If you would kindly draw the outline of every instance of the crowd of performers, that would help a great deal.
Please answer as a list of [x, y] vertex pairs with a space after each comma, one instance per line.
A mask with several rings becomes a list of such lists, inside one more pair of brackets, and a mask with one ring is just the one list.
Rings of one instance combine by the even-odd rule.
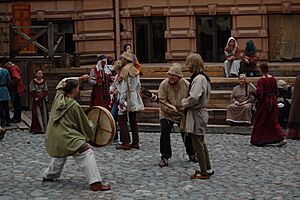
[[[91, 190], [96, 191], [111, 190], [110, 186], [103, 184], [95, 159], [93, 151], [89, 144], [98, 126], [89, 120], [81, 107], [74, 98], [79, 94], [79, 81], [88, 81], [92, 86], [90, 106], [102, 106], [109, 110], [118, 124], [120, 132], [116, 134], [115, 140], [119, 140], [116, 149], [123, 150], [140, 149], [139, 133], [137, 122], [137, 112], [143, 110], [144, 106], [141, 96], [141, 83], [142, 69], [137, 58], [131, 51], [131, 45], [126, 45], [122, 54], [118, 60], [112, 63], [105, 55], [99, 56], [97, 64], [92, 67], [89, 75], [84, 75], [77, 79], [71, 78], [66, 78], [60, 81], [56, 88], [56, 94], [53, 101], [49, 117], [47, 108], [48, 94], [47, 82], [43, 78], [43, 70], [38, 68], [35, 72], [35, 77], [30, 83], [29, 89], [32, 96], [32, 123], [30, 131], [34, 133], [45, 133], [45, 145], [47, 153], [53, 158], [43, 174], [43, 181], [53, 181], [59, 178], [68, 156], [72, 156], [83, 171]], [[211, 80], [204, 72], [204, 63], [200, 54], [190, 54], [186, 59], [186, 66], [191, 74], [189, 81], [183, 77], [182, 66], [178, 63], [171, 64], [167, 74], [167, 78], [161, 82], [158, 92], [158, 96], [151, 94], [153, 98], [161, 105], [159, 114], [161, 131], [160, 140], [160, 150], [161, 156], [158, 167], [167, 167], [172, 154], [170, 136], [174, 123], [179, 126], [186, 152], [190, 161], [199, 163], [199, 168], [191, 175], [190, 179], [209, 179], [214, 173], [210, 161], [209, 151], [205, 140], [209, 115], [206, 108], [209, 100], [211, 88]], [[238, 76], [239, 84], [233, 89], [230, 102], [227, 108], [226, 121], [231, 124], [250, 125], [254, 122], [250, 143], [256, 146], [274, 145], [280, 147], [287, 144], [281, 126], [287, 127], [286, 138], [300, 139], [300, 116], [299, 112], [300, 100], [300, 75], [297, 76], [293, 90], [282, 80], [278, 81], [270, 74], [267, 64], [261, 64], [260, 69], [262, 75], [255, 86], [247, 81], [246, 75], [242, 74]], [[21, 81], [20, 70], [13, 70], [7, 64], [5, 68], [0, 68], [0, 99], [3, 116], [1, 120], [7, 126], [11, 120], [7, 114], [8, 102], [12, 97], [16, 102], [25, 88], [17, 84], [25, 85]], [[14, 102], [15, 115], [13, 120], [20, 120], [20, 108]], [[15, 92], [8, 91], [13, 87]], [[128, 121], [130, 128], [129, 132]]]

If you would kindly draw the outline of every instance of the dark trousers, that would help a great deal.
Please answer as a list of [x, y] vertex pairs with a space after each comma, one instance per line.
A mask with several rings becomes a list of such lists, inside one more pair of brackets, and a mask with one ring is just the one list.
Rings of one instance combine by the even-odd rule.
[[[118, 114], [118, 101], [115, 100], [113, 105], [111, 109], [111, 113], [115, 121], [115, 124], [117, 130], [117, 128]], [[116, 133], [114, 139], [114, 140], [118, 140], [119, 136], [118, 138], [118, 131], [116, 131]]]
[[17, 95], [15, 96], [14, 97], [14, 98], [12, 102], [13, 102], [14, 112], [13, 119], [20, 120], [21, 120], [21, 97]]
[[[170, 134], [172, 130], [174, 124], [175, 123], [167, 119], [161, 119], [160, 121], [161, 129], [160, 144], [160, 148], [161, 158], [169, 159], [172, 155], [171, 143], [170, 138]], [[190, 134], [186, 135], [183, 133], [181, 133], [182, 139], [183, 139], [186, 150], [186, 153], [189, 155], [195, 155], [194, 150], [193, 148]], [[177, 124], [178, 126], [180, 125], [178, 124]]]
[[3, 124], [9, 124], [10, 122], [9, 106], [8, 100], [4, 101], [0, 101], [0, 123]]
[[[120, 131], [120, 137], [122, 144], [129, 144], [129, 132], [127, 124], [128, 119], [127, 118], [127, 114], [123, 114], [125, 115], [120, 115], [118, 116]], [[138, 128], [136, 117], [136, 112], [129, 112], [129, 122], [131, 130], [132, 136], [132, 144], [137, 144], [139, 143], [139, 139]]]
[[210, 170], [211, 168], [209, 155], [207, 146], [205, 142], [204, 141], [204, 136], [202, 136], [191, 134], [192, 142], [194, 149], [196, 153], [200, 168], [201, 171], [201, 175], [208, 175], [207, 170]]

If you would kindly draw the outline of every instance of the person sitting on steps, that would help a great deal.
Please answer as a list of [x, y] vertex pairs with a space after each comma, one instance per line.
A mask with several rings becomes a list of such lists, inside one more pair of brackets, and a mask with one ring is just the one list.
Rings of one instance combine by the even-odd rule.
[[224, 49], [225, 57], [224, 68], [225, 76], [228, 77], [237, 77], [239, 73], [240, 63], [240, 48], [239, 48], [236, 40], [232, 37], [231, 36], [228, 40], [228, 41], [225, 48]]

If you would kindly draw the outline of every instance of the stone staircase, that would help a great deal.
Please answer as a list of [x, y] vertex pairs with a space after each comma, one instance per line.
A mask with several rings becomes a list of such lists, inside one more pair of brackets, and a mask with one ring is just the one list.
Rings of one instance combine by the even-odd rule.
[[[209, 112], [209, 127], [228, 127], [225, 120], [226, 114], [226, 107], [230, 99], [231, 92], [234, 86], [238, 84], [237, 78], [227, 78], [223, 77], [223, 63], [205, 63], [205, 73], [210, 76], [212, 89], [209, 103], [207, 108]], [[167, 76], [167, 72], [170, 66], [170, 63], [157, 63], [153, 64], [143, 64], [143, 75], [141, 78], [141, 82], [142, 86], [157, 94], [159, 85]], [[141, 131], [159, 131], [159, 105], [148, 98], [143, 96], [143, 100], [145, 105], [145, 110], [138, 113], [138, 121]], [[79, 68], [54, 68], [46, 70], [45, 73], [46, 79], [48, 80], [49, 88], [54, 88], [58, 81], [64, 77], [73, 76], [79, 76], [88, 72], [89, 74], [90, 66], [83, 66]], [[300, 71], [300, 63], [269, 63], [271, 73], [278, 79], [284, 79], [288, 84], [293, 84], [296, 76]], [[80, 85], [81, 89], [80, 95], [77, 100], [82, 105], [88, 105], [90, 100], [91, 87], [86, 83]], [[255, 85], [260, 77], [248, 77], [247, 80]], [[183, 68], [184, 77], [188, 79], [190, 74], [187, 68]], [[54, 94], [50, 92], [50, 99]], [[55, 91], [50, 89], [49, 91]]]

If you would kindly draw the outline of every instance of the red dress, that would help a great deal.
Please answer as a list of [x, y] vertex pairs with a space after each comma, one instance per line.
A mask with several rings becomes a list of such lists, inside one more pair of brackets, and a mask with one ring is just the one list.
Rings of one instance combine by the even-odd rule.
[[92, 70], [94, 70], [94, 74], [96, 75], [96, 83], [98, 84], [93, 85], [91, 96], [91, 99], [90, 106], [102, 106], [110, 110], [109, 106], [110, 102], [110, 95], [109, 90], [110, 86], [111, 74], [108, 74], [103, 71], [100, 71], [96, 69], [96, 66], [94, 66]]
[[48, 95], [48, 88], [47, 83], [44, 79], [42, 82], [37, 82], [34, 78], [30, 83], [30, 87], [29, 87], [31, 95], [33, 100], [32, 105], [32, 121], [30, 129], [31, 134], [32, 133], [44, 133], [46, 130], [47, 125], [48, 121], [48, 111], [47, 107]]
[[283, 133], [278, 121], [278, 116], [279, 108], [278, 110], [277, 100], [278, 92], [276, 79], [274, 77], [266, 78], [268, 77], [263, 77], [258, 80], [257, 85], [256, 94], [258, 102], [257, 107], [256, 117], [254, 127], [251, 136], [251, 144], [255, 145], [260, 146], [267, 144], [278, 143], [284, 140]]

